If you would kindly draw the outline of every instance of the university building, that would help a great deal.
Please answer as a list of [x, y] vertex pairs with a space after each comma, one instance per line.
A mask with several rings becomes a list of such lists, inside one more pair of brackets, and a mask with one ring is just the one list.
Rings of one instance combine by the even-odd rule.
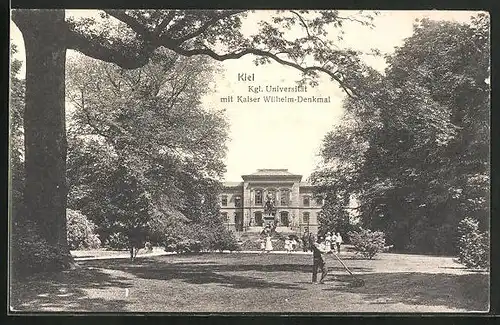
[[314, 197], [312, 185], [306, 182], [302, 182], [302, 175], [291, 174], [287, 169], [260, 169], [252, 174], [242, 176], [243, 182], [225, 182], [223, 191], [220, 198], [221, 214], [224, 219], [228, 228], [236, 232], [261, 231], [265, 224], [276, 222], [278, 231], [301, 233], [307, 231], [316, 234], [318, 230], [318, 214], [321, 210], [323, 203], [323, 199]]

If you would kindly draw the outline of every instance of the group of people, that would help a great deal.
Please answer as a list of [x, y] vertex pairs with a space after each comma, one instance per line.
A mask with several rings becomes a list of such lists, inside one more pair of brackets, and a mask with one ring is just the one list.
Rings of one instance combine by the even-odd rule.
[[269, 253], [273, 250], [272, 240], [271, 239], [271, 235], [273, 230], [271, 226], [270, 225], [266, 225], [261, 233], [265, 238], [265, 239], [261, 241], [261, 251]]
[[[343, 243], [343, 239], [339, 232], [335, 233], [327, 232], [324, 238], [322, 236], [324, 243], [328, 248], [330, 250], [337, 251], [337, 253], [340, 253], [341, 244]], [[302, 247], [304, 252], [310, 251], [314, 251], [313, 248], [316, 242], [314, 239], [314, 235], [305, 231], [302, 237]]]
[[[341, 244], [344, 242], [339, 232], [335, 233], [327, 232], [325, 237], [318, 237], [321, 241], [321, 249], [327, 253], [331, 252], [336, 253], [334, 252], [340, 253]], [[261, 233], [262, 238], [260, 242], [260, 247], [262, 252], [270, 253], [273, 250], [272, 235], [274, 228], [270, 225], [266, 225]], [[312, 251], [313, 253], [317, 251], [318, 243], [313, 234], [305, 231], [302, 237], [302, 247], [304, 252]], [[296, 250], [300, 245], [300, 240], [298, 237], [289, 235], [284, 241], [284, 249], [289, 253]]]
[[297, 246], [299, 245], [299, 244], [295, 238], [291, 236], [289, 236], [285, 239], [284, 246], [284, 247], [287, 252], [287, 253], [291, 253], [291, 251], [295, 251]]
[[[260, 240], [261, 247], [261, 251], [264, 252], [268, 253], [272, 251], [273, 249], [272, 237], [273, 227], [269, 225], [266, 225], [260, 235], [264, 238]], [[284, 242], [284, 246], [285, 250], [289, 253], [295, 250], [299, 244], [297, 240], [292, 236], [288, 236], [285, 240]]]

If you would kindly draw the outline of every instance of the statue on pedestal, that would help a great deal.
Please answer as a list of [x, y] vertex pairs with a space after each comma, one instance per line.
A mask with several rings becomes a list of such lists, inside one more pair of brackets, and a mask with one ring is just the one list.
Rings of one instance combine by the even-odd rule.
[[274, 198], [269, 194], [268, 193], [264, 209], [264, 213], [269, 216], [274, 215], [275, 213], [275, 205]]

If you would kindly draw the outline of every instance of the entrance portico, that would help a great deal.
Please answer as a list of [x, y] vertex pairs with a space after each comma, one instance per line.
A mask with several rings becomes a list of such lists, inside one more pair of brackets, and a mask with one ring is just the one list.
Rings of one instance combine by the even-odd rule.
[[313, 233], [317, 233], [317, 216], [322, 207], [322, 199], [314, 198], [312, 184], [301, 182], [302, 176], [290, 173], [287, 169], [260, 169], [252, 174], [242, 176], [244, 182], [226, 182], [221, 197], [221, 213], [227, 215], [227, 226], [237, 232], [254, 231], [261, 230], [265, 224], [276, 222], [277, 226], [292, 232], [301, 232], [308, 230]]

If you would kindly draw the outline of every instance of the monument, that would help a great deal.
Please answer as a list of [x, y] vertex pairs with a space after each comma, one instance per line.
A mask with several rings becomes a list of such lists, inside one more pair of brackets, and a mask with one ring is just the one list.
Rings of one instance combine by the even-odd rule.
[[269, 193], [267, 196], [266, 201], [264, 207], [264, 213], [263, 218], [266, 225], [269, 224], [274, 227], [277, 226], [275, 201], [272, 195]]

